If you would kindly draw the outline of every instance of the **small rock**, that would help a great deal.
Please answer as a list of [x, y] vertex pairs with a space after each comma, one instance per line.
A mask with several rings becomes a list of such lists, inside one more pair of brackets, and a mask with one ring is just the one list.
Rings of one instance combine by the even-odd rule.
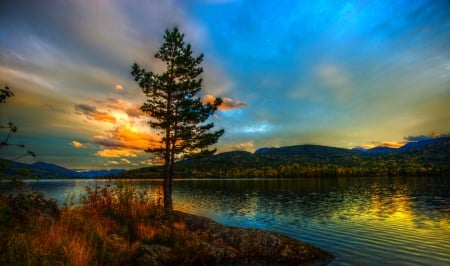
[[133, 257], [134, 259], [134, 265], [155, 265], [153, 266], [163, 265], [161, 262], [161, 256], [167, 256], [171, 251], [171, 249], [165, 246], [161, 245], [154, 244], [152, 245], [148, 245], [141, 243], [140, 243], [136, 250], [136, 251]]

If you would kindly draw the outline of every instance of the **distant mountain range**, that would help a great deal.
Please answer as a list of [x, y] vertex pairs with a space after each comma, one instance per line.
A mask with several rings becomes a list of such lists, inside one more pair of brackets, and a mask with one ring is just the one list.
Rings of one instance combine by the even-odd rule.
[[124, 172], [124, 169], [100, 170], [89, 170], [77, 171], [69, 169], [53, 164], [42, 162], [38, 162], [31, 164], [27, 164], [5, 160], [1, 160], [2, 165], [4, 165], [3, 173], [7, 175], [18, 175], [27, 178], [52, 179], [82, 178], [93, 178], [104, 177], [110, 175], [118, 174]]
[[[442, 137], [411, 142], [398, 149], [383, 147], [378, 147], [370, 149], [348, 149], [316, 145], [300, 145], [276, 148], [261, 148], [253, 153], [242, 151], [227, 152], [200, 159], [185, 160], [178, 162], [175, 169], [178, 178], [206, 177], [315, 177], [325, 176], [329, 177], [344, 176], [403, 176], [426, 175], [450, 176], [450, 137]], [[155, 166], [127, 171], [116, 176], [123, 178], [156, 178], [161, 177], [162, 167]]]
[[[417, 175], [450, 176], [450, 137], [427, 139], [408, 143], [399, 148], [379, 147], [368, 149], [349, 149], [315, 145], [302, 145], [274, 148], [261, 148], [253, 153], [242, 151], [227, 152], [200, 159], [183, 160], [177, 163], [175, 169], [177, 178], [228, 177], [317, 177], [356, 176], [412, 176]], [[68, 169], [57, 165], [41, 162], [26, 164], [4, 160], [0, 160], [0, 165], [5, 175], [17, 175], [32, 178], [94, 178], [107, 176], [113, 178], [161, 178], [162, 166], [148, 167], [126, 171], [122, 169], [78, 171]]]

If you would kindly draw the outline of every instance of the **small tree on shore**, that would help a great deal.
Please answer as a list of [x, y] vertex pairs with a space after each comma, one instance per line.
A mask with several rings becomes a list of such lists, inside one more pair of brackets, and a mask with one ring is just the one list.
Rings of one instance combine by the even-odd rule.
[[[24, 148], [26, 146], [22, 144], [18, 144], [10, 143], [9, 141], [11, 134], [16, 133], [17, 133], [18, 129], [12, 122], [8, 122], [8, 126], [2, 125], [0, 125], [0, 129], [6, 129], [8, 132], [6, 136], [3, 140], [0, 140], [0, 148], [7, 146], [15, 146], [20, 148]], [[2, 103], [6, 103], [6, 99], [15, 95], [13, 93], [8, 86], [4, 86], [6, 87], [0, 89], [0, 104]], [[34, 157], [36, 156], [34, 152], [30, 151], [27, 152], [27, 153], [18, 157], [12, 160], [16, 160], [28, 155], [30, 155]]]
[[215, 153], [215, 149], [209, 151], [208, 146], [216, 143], [224, 133], [223, 129], [213, 132], [209, 131], [214, 127], [214, 123], [206, 123], [207, 119], [214, 113], [222, 102], [222, 98], [216, 98], [213, 103], [203, 103], [197, 93], [201, 90], [202, 80], [199, 76], [204, 71], [200, 65], [203, 60], [203, 53], [195, 58], [192, 54], [191, 45], [184, 42], [184, 34], [180, 33], [176, 27], [171, 31], [167, 29], [164, 36], [165, 42], [154, 56], [166, 63], [166, 71], [161, 74], [154, 73], [141, 68], [137, 63], [133, 63], [131, 74], [147, 97], [147, 101], [141, 106], [141, 110], [150, 116], [149, 126], [162, 134], [161, 146], [147, 149], [146, 152], [159, 153], [164, 158], [163, 189], [164, 208], [172, 210], [172, 183], [174, 175], [174, 166], [176, 159], [184, 157], [203, 156]]
[[[0, 129], [8, 130], [8, 132], [3, 140], [0, 139], [0, 149], [8, 146], [12, 146], [20, 148], [25, 148], [25, 145], [21, 144], [15, 144], [10, 142], [9, 140], [12, 134], [17, 133], [18, 129], [12, 122], [8, 122], [8, 125], [0, 125]], [[13, 92], [8, 88], [10, 87], [6, 86], [0, 89], [0, 104], [5, 104], [7, 98], [14, 96]], [[3, 170], [10, 166], [10, 161], [6, 160], [0, 160], [0, 179], [4, 178]], [[11, 183], [15, 186], [19, 188], [22, 186], [22, 182], [15, 176], [5, 176], [10, 179], [11, 179]], [[35, 153], [29, 150], [28, 152], [17, 157], [11, 160], [17, 160], [23, 157], [28, 156], [36, 157]]]

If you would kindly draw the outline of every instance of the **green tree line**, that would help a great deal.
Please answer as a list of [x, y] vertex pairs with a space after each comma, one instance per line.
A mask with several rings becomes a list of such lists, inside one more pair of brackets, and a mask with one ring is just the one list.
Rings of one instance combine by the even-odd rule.
[[[374, 176], [450, 176], [450, 139], [447, 138], [440, 142], [430, 144], [424, 147], [414, 148], [406, 151], [377, 154], [373, 154], [357, 151], [310, 145], [307, 150], [289, 154], [254, 154], [247, 152], [229, 152], [211, 156], [206, 158], [181, 161], [175, 165], [175, 178], [250, 178], [254, 177], [283, 178], [308, 177], [351, 177]], [[161, 167], [155, 166], [127, 171], [119, 177], [142, 178], [161, 178]]]

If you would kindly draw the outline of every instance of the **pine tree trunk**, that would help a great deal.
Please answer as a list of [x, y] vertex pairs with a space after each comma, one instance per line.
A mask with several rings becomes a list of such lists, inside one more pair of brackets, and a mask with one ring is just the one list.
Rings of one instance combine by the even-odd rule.
[[164, 208], [168, 210], [172, 210], [173, 209], [172, 198], [172, 177], [168, 176], [167, 175], [164, 179], [163, 184], [163, 192]]
[[172, 190], [173, 170], [173, 164], [171, 164], [171, 157], [169, 154], [170, 149], [167, 150], [165, 159], [166, 161], [164, 169], [163, 191], [163, 194], [164, 208], [168, 210], [172, 210], [173, 209], [172, 202]]
[[[165, 138], [165, 167], [163, 187], [163, 192], [164, 208], [167, 210], [173, 210], [172, 203], [172, 182], [173, 174], [171, 174], [173, 167], [171, 163], [171, 151], [172, 153], [171, 144], [171, 127], [172, 126], [168, 125], [165, 130], [166, 135]], [[169, 91], [167, 105], [166, 116], [170, 116], [171, 110], [171, 94]]]

